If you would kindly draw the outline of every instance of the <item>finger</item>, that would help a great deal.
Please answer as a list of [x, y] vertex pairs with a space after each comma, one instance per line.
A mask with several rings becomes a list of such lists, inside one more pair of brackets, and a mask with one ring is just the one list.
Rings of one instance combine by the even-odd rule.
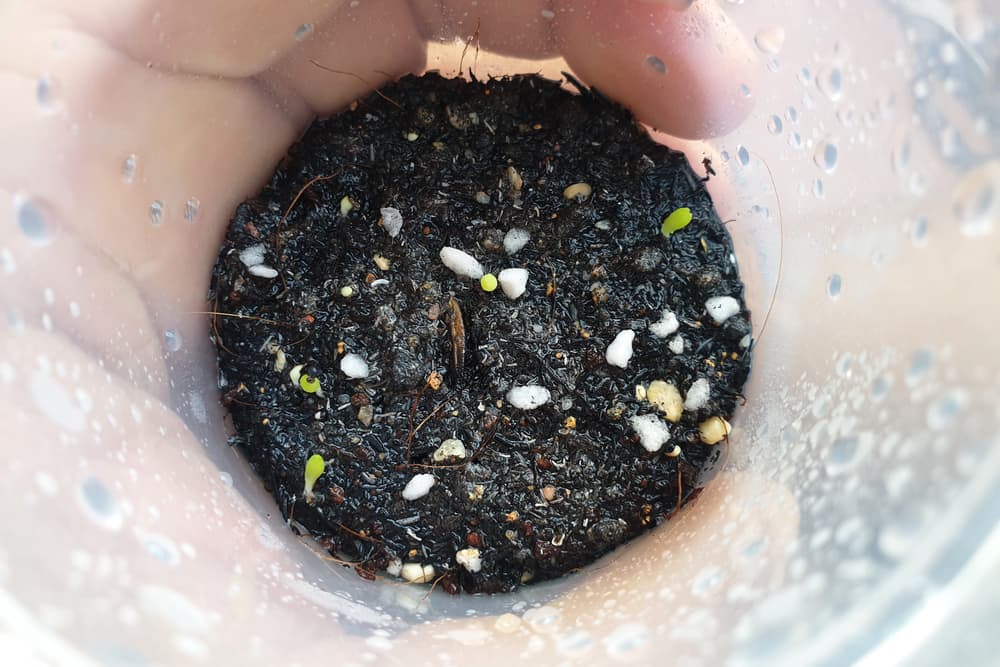
[[555, 54], [555, 45], [552, 33], [552, 21], [554, 17], [549, 0], [526, 0], [514, 2], [507, 0], [482, 0], [470, 3], [466, 0], [413, 0], [412, 4], [423, 34], [429, 40], [459, 38], [495, 52], [527, 58], [541, 58]]
[[296, 46], [297, 41], [308, 37], [312, 26], [320, 24], [343, 4], [344, 0], [174, 0], [168, 3], [157, 0], [93, 0], [86, 2], [67, 0], [46, 0], [47, 8], [70, 19], [76, 28], [102, 39], [140, 63], [151, 63], [160, 69], [232, 77], [242, 77], [259, 73]]
[[[418, 29], [408, 3], [404, 0], [389, 0], [381, 3], [369, 2], [345, 6], [325, 23], [318, 26], [314, 35], [259, 78], [269, 86], [303, 100], [315, 113], [324, 114], [338, 109], [400, 75], [422, 69], [426, 53], [426, 44]], [[285, 95], [280, 92], [275, 97], [281, 99]]]
[[753, 53], [739, 31], [713, 2], [704, 0], [679, 13], [668, 4], [634, 2], [623, 0], [557, 0], [555, 26], [558, 45], [571, 68], [585, 81], [631, 108], [640, 119], [672, 135], [688, 138], [701, 138], [721, 135], [733, 129], [750, 111], [752, 100], [741, 91], [741, 86], [754, 87], [756, 69]]

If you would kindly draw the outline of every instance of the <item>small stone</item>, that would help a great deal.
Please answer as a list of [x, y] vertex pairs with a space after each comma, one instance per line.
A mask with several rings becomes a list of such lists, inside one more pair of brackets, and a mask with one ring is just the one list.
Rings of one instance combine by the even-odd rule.
[[564, 428], [570, 430], [575, 429], [577, 425], [577, 421], [575, 416], [570, 415], [565, 418], [564, 423]]
[[630, 421], [632, 428], [640, 436], [640, 443], [647, 451], [653, 452], [659, 451], [662, 447], [670, 438], [670, 433], [667, 425], [655, 415], [650, 414], [633, 416]]
[[465, 548], [456, 552], [455, 558], [457, 563], [471, 573], [476, 573], [480, 571], [482, 567], [482, 560], [480, 550], [475, 548]]
[[436, 482], [436, 480], [432, 474], [428, 473], [421, 473], [414, 475], [405, 486], [402, 492], [402, 497], [404, 500], [411, 501], [419, 499], [427, 495]]
[[584, 182], [578, 182], [566, 187], [563, 192], [563, 198], [570, 200], [576, 200], [578, 203], [584, 201], [590, 197], [592, 193], [592, 186]]
[[527, 230], [520, 228], [511, 228], [506, 234], [503, 240], [503, 244], [505, 251], [508, 255], [514, 255], [526, 246], [530, 239], [530, 234]]
[[678, 445], [674, 445], [674, 447], [668, 452], [664, 455], [670, 458], [675, 458], [680, 456], [682, 452], [682, 448]]
[[462, 277], [467, 277], [475, 280], [479, 280], [485, 272], [481, 264], [474, 257], [463, 251], [452, 247], [444, 246], [439, 253], [439, 257], [444, 265], [456, 274]]
[[266, 265], [258, 264], [249, 267], [248, 269], [249, 273], [255, 276], [268, 279], [272, 279], [278, 276], [278, 271]]
[[360, 423], [366, 427], [371, 425], [374, 415], [372, 405], [364, 405], [358, 408], [357, 418]]
[[467, 450], [462, 441], [454, 438], [450, 438], [443, 441], [439, 447], [432, 453], [432, 460], [437, 463], [446, 462], [453, 459], [465, 459], [467, 455]]
[[404, 563], [400, 569], [400, 574], [401, 578], [411, 583], [429, 583], [434, 580], [435, 570], [432, 565], [423, 565], [419, 563], [411, 563]]
[[518, 298], [524, 294], [529, 276], [528, 270], [521, 268], [509, 268], [501, 271], [498, 277], [498, 282], [505, 295], [508, 298], [513, 300]]
[[649, 330], [656, 338], [665, 338], [679, 329], [679, 321], [675, 314], [669, 308], [662, 311], [660, 320], [650, 325]]
[[391, 261], [387, 258], [382, 255], [376, 254], [373, 258], [374, 262], [379, 269], [383, 271], [388, 271], [391, 265]]
[[263, 263], [264, 259], [265, 248], [263, 244], [255, 244], [240, 251], [238, 256], [240, 260], [245, 266], [249, 268]]
[[549, 485], [541, 488], [541, 495], [545, 501], [550, 502], [554, 500], [556, 496], [556, 487]]
[[699, 435], [702, 442], [709, 445], [714, 445], [727, 437], [731, 431], [731, 425], [723, 418], [718, 416], [714, 416], [702, 422], [699, 426]]
[[685, 347], [685, 341], [681, 335], [676, 335], [668, 344], [668, 348], [675, 354], [683, 354]]
[[716, 324], [721, 324], [734, 315], [738, 314], [741, 309], [739, 302], [734, 298], [730, 296], [716, 296], [708, 299], [705, 303], [706, 310]]
[[488, 205], [491, 201], [490, 196], [486, 192], [482, 191], [478, 191], [475, 195], [475, 199], [479, 204]]
[[390, 237], [394, 238], [398, 236], [402, 228], [403, 220], [401, 213], [398, 209], [392, 207], [380, 208], [380, 213], [383, 227]]
[[369, 367], [364, 358], [357, 354], [353, 353], [348, 353], [341, 359], [340, 366], [342, 372], [350, 379], [363, 379], [368, 377], [369, 371]]
[[536, 385], [514, 386], [508, 392], [506, 396], [508, 402], [515, 408], [528, 410], [536, 408], [548, 402], [550, 398], [550, 392], [544, 387]]
[[606, 359], [609, 364], [622, 368], [626, 368], [633, 354], [633, 343], [635, 336], [635, 332], [631, 329], [625, 329], [617, 334], [615, 338], [607, 348], [606, 353]]
[[513, 190], [520, 191], [523, 186], [523, 179], [515, 167], [511, 166], [508, 166], [507, 171], [507, 178]]
[[647, 392], [647, 400], [661, 412], [662, 412], [667, 420], [675, 423], [679, 421], [683, 412], [684, 404], [680, 393], [676, 386], [661, 380], [656, 380], [650, 383]]
[[419, 138], [419, 134], [416, 132], [411, 131], [411, 132], [406, 133], [405, 137], [408, 141], [412, 142], [417, 140]]
[[702, 408], [708, 403], [710, 396], [710, 384], [708, 379], [700, 378], [694, 381], [687, 392], [683, 408], [694, 411]]

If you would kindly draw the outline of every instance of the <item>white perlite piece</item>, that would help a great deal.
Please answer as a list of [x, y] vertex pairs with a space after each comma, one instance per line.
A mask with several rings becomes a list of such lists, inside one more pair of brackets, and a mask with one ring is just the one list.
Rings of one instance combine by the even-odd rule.
[[736, 299], [730, 296], [719, 296], [709, 298], [705, 303], [706, 310], [717, 324], [721, 324], [734, 315], [740, 313], [740, 304]]
[[530, 239], [530, 234], [527, 230], [520, 228], [512, 228], [506, 234], [503, 241], [504, 249], [508, 255], [514, 255], [526, 246]]
[[242, 263], [249, 268], [264, 263], [264, 257], [265, 249], [263, 244], [256, 244], [240, 251], [238, 255], [239, 258]]
[[685, 344], [683, 337], [680, 335], [676, 335], [668, 344], [668, 348], [675, 354], [681, 354], [684, 352]]
[[435, 570], [432, 565], [423, 565], [419, 563], [404, 563], [400, 570], [400, 576], [405, 580], [412, 583], [428, 583], [434, 580]]
[[504, 293], [508, 298], [513, 300], [518, 298], [524, 294], [529, 276], [528, 271], [522, 268], [511, 268], [500, 271], [497, 280]]
[[434, 485], [436, 481], [433, 475], [428, 473], [418, 473], [407, 483], [402, 492], [402, 496], [404, 500], [411, 501], [419, 499], [427, 495]]
[[400, 576], [403, 564], [399, 558], [395, 558], [389, 562], [386, 567], [386, 572], [392, 576]]
[[443, 441], [439, 447], [433, 452], [432, 457], [433, 461], [437, 463], [448, 461], [453, 458], [462, 459], [466, 458], [467, 453], [463, 441], [454, 438], [450, 438]]
[[462, 566], [471, 573], [475, 573], [480, 571], [482, 566], [481, 550], [474, 548], [467, 548], [457, 551], [455, 557], [457, 564]]
[[357, 354], [353, 353], [348, 353], [341, 359], [340, 366], [342, 371], [348, 378], [355, 379], [363, 379], [368, 377], [369, 371], [369, 367], [364, 358]]
[[649, 330], [656, 338], [665, 338], [679, 329], [679, 322], [675, 314], [670, 309], [664, 309], [662, 313], [661, 319], [657, 322], [650, 325]]
[[710, 396], [710, 385], [708, 379], [700, 378], [694, 382], [688, 390], [686, 396], [684, 403], [684, 408], [688, 410], [697, 410], [702, 408], [708, 403]]
[[633, 416], [630, 421], [632, 428], [640, 436], [640, 443], [647, 451], [652, 452], [659, 451], [662, 447], [670, 438], [670, 433], [668, 427], [655, 415], [647, 414]]
[[380, 213], [383, 227], [390, 237], [394, 238], [398, 236], [402, 228], [403, 223], [403, 219], [400, 211], [394, 207], [380, 208]]
[[633, 343], [635, 336], [635, 332], [631, 329], [625, 329], [617, 334], [615, 338], [607, 348], [606, 353], [606, 359], [609, 364], [622, 368], [626, 368], [633, 354]]
[[278, 276], [278, 271], [264, 264], [256, 264], [248, 268], [249, 273], [255, 276], [268, 279], [272, 279]]
[[550, 398], [550, 392], [544, 387], [537, 385], [513, 386], [508, 392], [506, 397], [508, 402], [514, 407], [527, 410], [534, 409], [548, 402]]
[[484, 275], [484, 270], [481, 264], [474, 257], [463, 251], [452, 247], [446, 246], [441, 249], [439, 255], [441, 260], [444, 265], [455, 273], [460, 276], [478, 280]]

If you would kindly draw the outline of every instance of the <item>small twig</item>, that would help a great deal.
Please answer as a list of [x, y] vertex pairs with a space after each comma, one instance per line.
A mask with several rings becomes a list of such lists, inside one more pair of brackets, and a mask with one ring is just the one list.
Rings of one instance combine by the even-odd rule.
[[321, 69], [332, 73], [349, 76], [355, 78], [374, 90], [377, 95], [401, 110], [404, 108], [401, 105], [384, 94], [379, 89], [366, 79], [355, 73], [347, 71], [339, 70], [324, 65], [313, 59], [309, 59], [309, 62]]
[[778, 208], [779, 244], [779, 263], [776, 281], [759, 335], [757, 336], [756, 341], [760, 341], [769, 321], [772, 310], [775, 303], [782, 276], [784, 247], [783, 220], [782, 208], [779, 192], [771, 169], [765, 160], [758, 153], [752, 153], [761, 161], [768, 173], [774, 190]]
[[338, 522], [332, 522], [342, 530], [353, 536], [354, 536], [360, 539], [378, 544], [382, 544], [382, 541], [377, 539], [360, 533]]
[[281, 258], [280, 247], [280, 232], [289, 215], [305, 192], [314, 184], [318, 182], [332, 179], [338, 176], [342, 173], [343, 169], [339, 169], [332, 173], [327, 175], [320, 175], [312, 178], [302, 186], [276, 225], [274, 234], [275, 238], [275, 253], [276, 257]]
[[241, 314], [216, 311], [193, 311], [189, 314], [202, 315], [206, 315], [228, 317], [258, 321], [263, 323], [277, 326], [292, 327], [298, 326], [295, 324], [268, 319], [257, 316], [245, 315]]

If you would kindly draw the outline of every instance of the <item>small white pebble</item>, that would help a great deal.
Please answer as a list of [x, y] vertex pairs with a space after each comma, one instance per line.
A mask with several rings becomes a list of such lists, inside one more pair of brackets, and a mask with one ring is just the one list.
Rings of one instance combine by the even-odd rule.
[[348, 378], [355, 379], [363, 379], [368, 377], [369, 371], [369, 367], [364, 358], [357, 354], [353, 353], [348, 353], [341, 359], [340, 366], [342, 371]]
[[509, 255], [514, 255], [526, 246], [530, 239], [530, 234], [527, 230], [520, 228], [511, 228], [506, 234], [503, 241], [505, 252]]
[[426, 496], [434, 485], [436, 481], [433, 475], [428, 473], [419, 473], [408, 481], [402, 492], [402, 499], [409, 501], [416, 500]]
[[400, 576], [405, 580], [412, 583], [428, 583], [434, 580], [435, 571], [432, 565], [423, 565], [419, 563], [404, 563], [400, 570]]
[[529, 276], [528, 270], [521, 268], [510, 268], [501, 270], [497, 278], [498, 283], [507, 297], [513, 300], [518, 298], [524, 294]]
[[655, 337], [664, 338], [677, 331], [679, 327], [679, 322], [675, 314], [670, 309], [664, 309], [662, 313], [661, 319], [657, 322], [650, 325], [649, 330]]
[[256, 244], [240, 251], [238, 257], [243, 264], [249, 268], [263, 263], [264, 259], [265, 248], [263, 244]]
[[647, 451], [652, 452], [659, 451], [662, 447], [670, 438], [670, 433], [668, 427], [655, 415], [647, 414], [633, 416], [630, 421], [633, 430], [639, 435], [641, 444]]
[[439, 447], [432, 453], [432, 459], [437, 463], [445, 462], [453, 458], [462, 459], [466, 458], [467, 452], [463, 442], [454, 438], [450, 438], [443, 441]]
[[688, 389], [684, 403], [684, 408], [688, 410], [697, 410], [707, 405], [710, 397], [710, 385], [708, 380], [704, 378], [699, 378]]
[[398, 236], [402, 228], [403, 223], [403, 219], [400, 211], [394, 207], [380, 208], [380, 213], [383, 227], [390, 237], [394, 238]]
[[259, 264], [248, 267], [248, 272], [255, 276], [268, 279], [272, 279], [278, 276], [278, 271], [266, 265]]
[[550, 392], [544, 387], [537, 385], [527, 385], [525, 386], [516, 386], [511, 388], [506, 395], [507, 400], [513, 407], [527, 410], [534, 409], [548, 402], [550, 398]]
[[395, 558], [389, 562], [386, 567], [386, 572], [392, 576], [399, 577], [403, 566], [402, 562], [399, 558]]
[[668, 348], [675, 354], [681, 354], [684, 352], [685, 344], [683, 337], [680, 335], [676, 335], [668, 344]]
[[607, 348], [606, 353], [606, 359], [609, 364], [622, 368], [626, 368], [633, 354], [633, 343], [635, 336], [635, 332], [631, 329], [625, 329], [617, 334], [615, 338]]
[[738, 314], [741, 308], [739, 302], [734, 298], [730, 296], [718, 296], [709, 298], [704, 304], [708, 313], [717, 324], [721, 324], [734, 315]]
[[475, 548], [468, 548], [457, 551], [455, 556], [456, 562], [470, 572], [475, 573], [480, 571], [482, 567], [482, 560], [480, 550]]
[[740, 348], [745, 349], [749, 347], [752, 341], [752, 337], [751, 334], [746, 334], [739, 342]]
[[458, 275], [476, 280], [480, 279], [484, 274], [484, 270], [482, 266], [474, 257], [463, 251], [452, 247], [446, 246], [441, 249], [439, 255], [441, 260], [444, 265]]

